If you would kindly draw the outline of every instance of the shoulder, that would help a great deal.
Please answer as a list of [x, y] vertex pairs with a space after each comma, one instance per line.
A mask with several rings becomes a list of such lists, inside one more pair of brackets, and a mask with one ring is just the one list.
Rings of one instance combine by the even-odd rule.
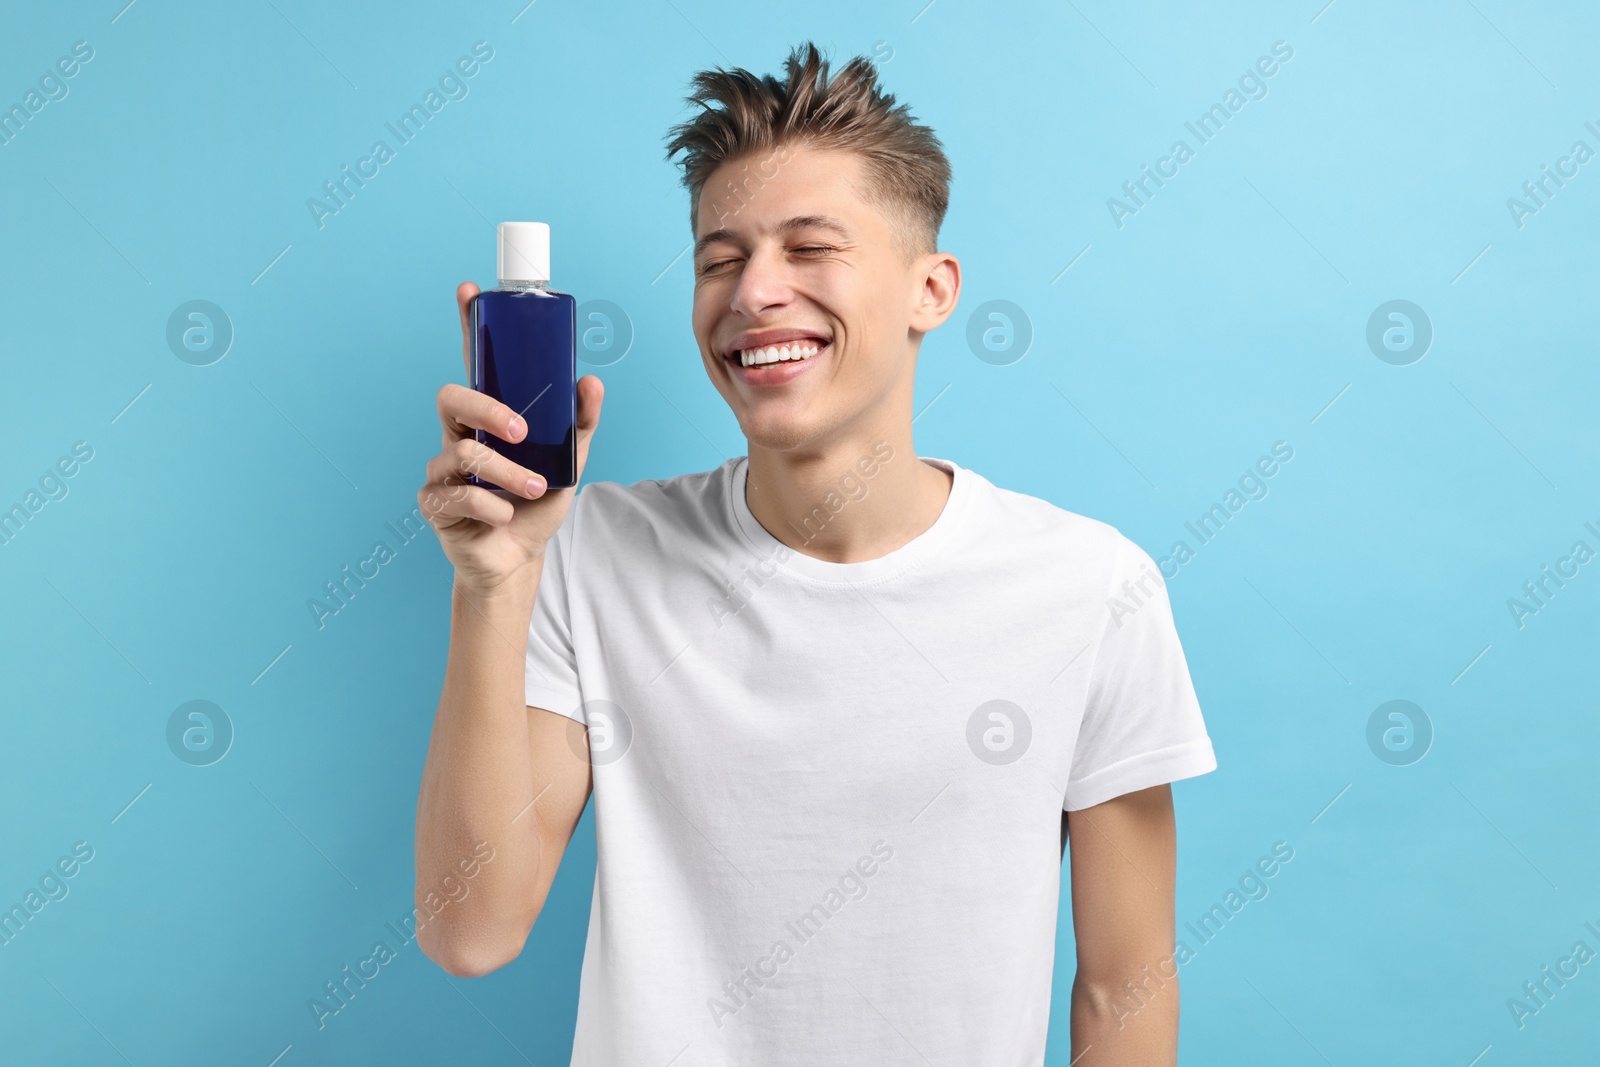
[[1142, 569], [1146, 563], [1154, 569], [1154, 562], [1145, 550], [1111, 523], [1069, 509], [1037, 496], [995, 485], [983, 476], [969, 471], [982, 499], [981, 510], [986, 513], [988, 533], [1003, 540], [1017, 537], [1067, 559], [1077, 568], [1103, 573], [1107, 578]]
[[730, 460], [715, 469], [660, 478], [645, 478], [628, 483], [602, 480], [588, 482], [580, 486], [573, 504], [573, 511], [582, 515], [575, 521], [585, 528], [585, 536], [633, 536], [642, 525], [653, 530], [658, 538], [669, 531], [681, 531], [689, 537], [705, 535], [722, 514], [727, 493], [729, 471], [735, 460]]
[[628, 483], [606, 480], [590, 481], [581, 486], [578, 495], [590, 501], [590, 507], [626, 507], [675, 506], [687, 501], [700, 500], [718, 488], [718, 482], [725, 478], [732, 460], [712, 470], [681, 474], [662, 478], [645, 478]]

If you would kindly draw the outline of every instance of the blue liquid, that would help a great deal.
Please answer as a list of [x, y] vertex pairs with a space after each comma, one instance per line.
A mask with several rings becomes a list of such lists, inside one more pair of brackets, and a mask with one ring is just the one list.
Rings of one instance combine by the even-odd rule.
[[[481, 292], [471, 302], [472, 386], [507, 405], [527, 422], [528, 434], [521, 442], [507, 442], [483, 430], [475, 431], [476, 440], [544, 478], [550, 488], [571, 487], [577, 483], [575, 300], [571, 295], [547, 288], [504, 288]], [[468, 483], [499, 489], [494, 483], [469, 473]]]

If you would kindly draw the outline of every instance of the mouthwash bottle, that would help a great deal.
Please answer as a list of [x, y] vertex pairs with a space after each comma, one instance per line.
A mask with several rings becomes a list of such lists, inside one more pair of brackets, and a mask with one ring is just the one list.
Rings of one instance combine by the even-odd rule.
[[[476, 294], [469, 306], [471, 386], [504, 403], [524, 419], [529, 430], [523, 440], [509, 443], [483, 430], [475, 431], [476, 440], [544, 478], [550, 488], [570, 487], [577, 483], [576, 424], [576, 302], [573, 296], [550, 287], [550, 231], [547, 222], [504, 222], [498, 225], [497, 288]], [[500, 489], [487, 479], [469, 474], [469, 483]]]

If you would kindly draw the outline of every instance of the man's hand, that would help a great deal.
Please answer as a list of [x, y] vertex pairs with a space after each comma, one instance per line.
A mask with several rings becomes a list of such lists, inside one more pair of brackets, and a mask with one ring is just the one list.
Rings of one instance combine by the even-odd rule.
[[[474, 432], [481, 429], [507, 442], [522, 440], [528, 425], [511, 408], [484, 393], [452, 382], [438, 390], [437, 407], [443, 433], [441, 453], [429, 460], [417, 501], [425, 518], [435, 530], [442, 548], [456, 570], [456, 585], [474, 598], [493, 594], [531, 560], [542, 558], [545, 546], [561, 524], [576, 493], [577, 486], [547, 489], [542, 479], [476, 440]], [[577, 471], [580, 480], [603, 401], [603, 386], [597, 376], [586, 375], [578, 380]], [[470, 376], [470, 303], [480, 290], [471, 282], [460, 284], [456, 297], [462, 332], [462, 358]], [[517, 498], [466, 482], [469, 472], [500, 486], [523, 488], [532, 477], [538, 483]]]

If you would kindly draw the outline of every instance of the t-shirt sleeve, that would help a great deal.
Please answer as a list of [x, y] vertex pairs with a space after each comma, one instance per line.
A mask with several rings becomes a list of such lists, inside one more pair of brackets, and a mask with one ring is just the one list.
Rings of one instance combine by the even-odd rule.
[[546, 546], [546, 553], [529, 629], [525, 662], [526, 705], [557, 713], [584, 722], [572, 631], [570, 585], [572, 578], [573, 532], [586, 499], [581, 489], [575, 496], [561, 525]]
[[1088, 685], [1086, 702], [1062, 805], [1067, 812], [1089, 807], [1130, 792], [1209, 772], [1217, 765], [1173, 619], [1167, 588], [1158, 567], [1144, 550], [1120, 534], [1106, 594], [1106, 616]]

